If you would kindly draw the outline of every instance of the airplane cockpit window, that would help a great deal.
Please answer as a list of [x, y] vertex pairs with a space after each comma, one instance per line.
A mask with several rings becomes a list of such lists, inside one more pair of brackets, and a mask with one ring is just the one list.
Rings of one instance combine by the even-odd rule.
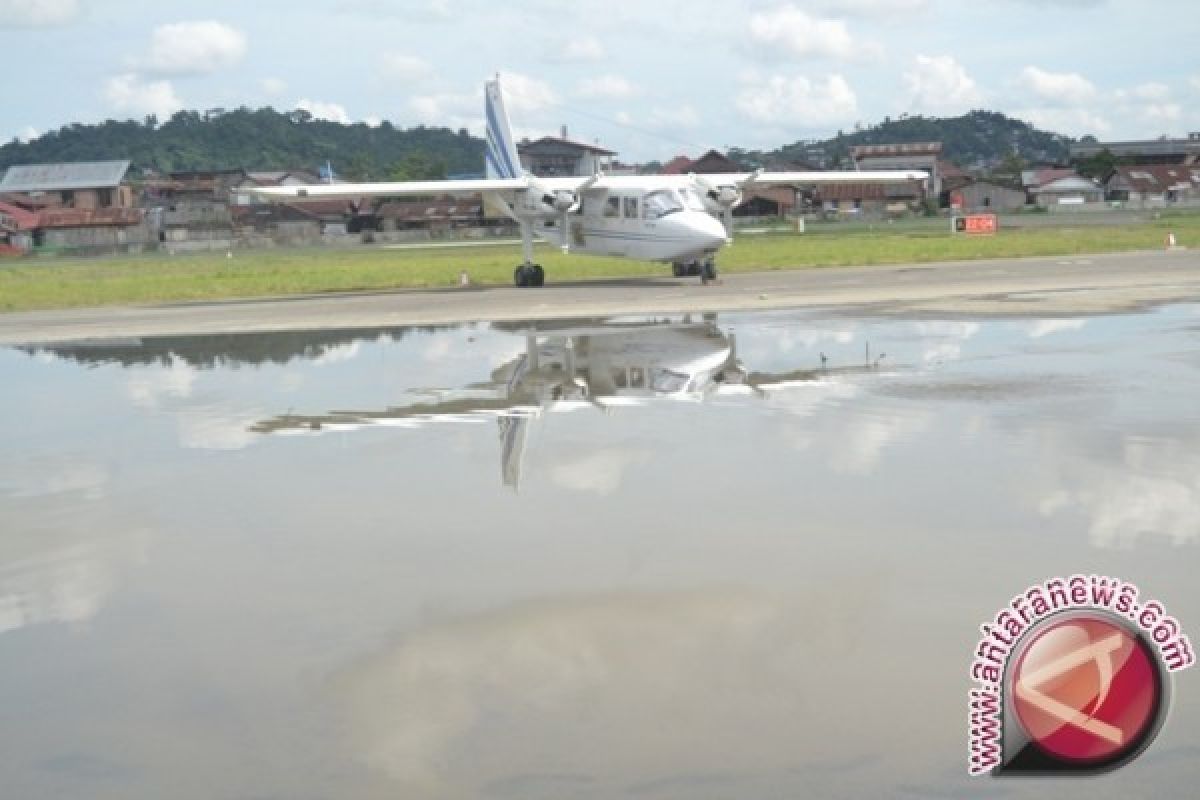
[[646, 219], [657, 219], [672, 213], [684, 210], [684, 206], [677, 192], [673, 189], [661, 189], [647, 193], [643, 199], [644, 215]]
[[680, 191], [684, 204], [688, 210], [699, 211], [707, 211], [703, 199], [697, 191], [693, 189], [685, 188]]
[[655, 392], [672, 393], [681, 391], [687, 384], [689, 376], [663, 368], [652, 368], [650, 371], [651, 387]]

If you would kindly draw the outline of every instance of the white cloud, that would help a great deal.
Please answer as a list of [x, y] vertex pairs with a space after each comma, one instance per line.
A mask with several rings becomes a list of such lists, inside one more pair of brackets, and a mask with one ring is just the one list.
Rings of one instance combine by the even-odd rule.
[[1035, 321], [1027, 324], [1026, 329], [1030, 338], [1040, 338], [1062, 332], [1078, 331], [1085, 327], [1087, 321], [1083, 319], [1046, 319]]
[[577, 89], [577, 95], [588, 98], [601, 98], [622, 99], [631, 97], [639, 93], [639, 89], [626, 79], [616, 75], [602, 75], [581, 81]]
[[1041, 101], [1064, 105], [1078, 105], [1091, 102], [1097, 97], [1098, 92], [1094, 84], [1077, 73], [1052, 73], [1033, 66], [1026, 66], [1021, 73], [1018, 81], [1022, 87], [1032, 93]]
[[814, 81], [804, 76], [787, 77], [776, 75], [743, 88], [734, 103], [748, 117], [757, 122], [772, 124], [786, 124], [807, 127], [843, 122], [852, 119], [857, 112], [857, 96], [843, 76], [835, 74]]
[[482, 117], [484, 103], [482, 89], [472, 93], [442, 93], [413, 96], [408, 103], [415, 121], [423, 124], [453, 128], [465, 128], [477, 134], [483, 130]]
[[199, 408], [189, 408], [178, 412], [177, 419], [179, 438], [181, 446], [190, 449], [233, 451], [244, 449], [256, 440], [257, 436], [249, 429], [257, 420], [250, 415], [240, 416], [234, 413], [226, 413], [219, 409]]
[[344, 106], [337, 103], [312, 100], [304, 97], [295, 102], [295, 108], [309, 112], [314, 118], [327, 120], [344, 124], [349, 124], [351, 120]]
[[161, 118], [167, 118], [183, 107], [170, 82], [165, 80], [146, 81], [135, 73], [125, 73], [111, 78], [106, 82], [103, 95], [113, 110], [122, 113], [141, 115], [153, 114]]
[[325, 350], [318, 356], [308, 363], [315, 368], [355, 360], [361, 352], [361, 341], [355, 341], [332, 346]]
[[871, 42], [855, 41], [843, 20], [815, 17], [791, 4], [751, 15], [749, 22], [749, 33], [755, 52], [771, 56], [793, 59], [828, 58], [847, 60], [864, 55], [876, 55], [881, 52], [879, 46]]
[[570, 39], [554, 48], [547, 57], [548, 61], [559, 63], [585, 63], [601, 61], [607, 53], [600, 41], [593, 37], [581, 37]]
[[1137, 99], [1154, 102], [1158, 102], [1166, 100], [1170, 97], [1171, 91], [1167, 85], [1156, 82], [1148, 82], [1135, 87], [1128, 92], [1130, 96]]
[[389, 52], [381, 55], [378, 62], [379, 76], [388, 81], [410, 84], [424, 79], [434, 74], [430, 63], [418, 57], [396, 52]]
[[[506, 72], [501, 75], [501, 79], [506, 107], [511, 112], [537, 112], [559, 103], [557, 96], [546, 81], [515, 72]], [[475, 113], [482, 114], [482, 102]]]
[[198, 371], [182, 359], [172, 356], [170, 365], [166, 367], [156, 367], [140, 368], [129, 370], [127, 389], [130, 398], [137, 407], [156, 411], [172, 399], [185, 399], [191, 396], [198, 377]]
[[338, 0], [334, 9], [339, 13], [350, 13], [375, 18], [384, 17], [401, 18], [407, 22], [440, 22], [452, 18], [452, 12], [449, 0]]
[[979, 332], [981, 327], [978, 323], [953, 321], [929, 321], [917, 323], [915, 327], [922, 340], [923, 352], [923, 359], [926, 364], [939, 364], [959, 360], [962, 356], [963, 346]]
[[823, 9], [834, 13], [870, 16], [910, 14], [926, 10], [930, 5], [930, 0], [830, 0], [819, 4]]
[[1024, 108], [1013, 110], [1012, 115], [1028, 122], [1041, 129], [1074, 136], [1089, 135], [1106, 135], [1114, 129], [1107, 117], [1086, 109], [1042, 108]]
[[570, 460], [565, 460], [550, 471], [550, 478], [555, 484], [570, 490], [593, 493], [603, 496], [610, 495], [620, 487], [624, 474], [628, 468], [647, 461], [651, 455], [649, 451], [614, 447], [589, 452], [582, 456], [573, 455]]
[[914, 110], [948, 114], [963, 113], [982, 104], [982, 95], [976, 83], [952, 56], [935, 56], [917, 55], [910, 70], [905, 72], [903, 77], [911, 97], [911, 106]]
[[647, 127], [657, 130], [662, 129], [671, 130], [694, 129], [700, 127], [702, 122], [701, 117], [694, 107], [688, 104], [675, 107], [656, 107], [652, 112], [646, 122]]
[[260, 87], [266, 94], [274, 96], [279, 95], [286, 91], [287, 87], [287, 83], [281, 79], [273, 77], [270, 77], [260, 80]]
[[1189, 78], [1189, 83], [1192, 88], [1197, 91], [1200, 91], [1200, 75], [1195, 75]]
[[[586, 788], [593, 797], [628, 793], [628, 786], [667, 782], [694, 790], [696, 764], [721, 762], [734, 775], [764, 771], [763, 763], [787, 763], [809, 718], [835, 713], [838, 691], [802, 691], [803, 686], [828, 685], [828, 674], [811, 654], [846, 641], [830, 631], [854, 630], [858, 620], [875, 609], [873, 597], [858, 605], [836, 604], [817, 594], [811, 600], [823, 615], [798, 613], [795, 600], [758, 591], [716, 590], [704, 593], [662, 595], [640, 594], [551, 598], [413, 629], [403, 640], [336, 675], [331, 684], [355, 751], [370, 766], [394, 780], [397, 795], [470, 797], [501, 793], [494, 787], [516, 783], [512, 775], [540, 776], [563, 770], [588, 776]], [[558, 783], [554, 792], [515, 789], [512, 796], [579, 794], [578, 785]], [[473, 756], [485, 739], [489, 744], [488, 759]], [[519, 735], [490, 737], [488, 730], [515, 730]], [[743, 732], [751, 728], [763, 734], [751, 745]], [[838, 675], [846, 684], [859, 676], [844, 669]]]
[[1089, 539], [1094, 546], [1108, 548], [1133, 548], [1143, 536], [1158, 536], [1179, 545], [1195, 543], [1200, 531], [1200, 464], [1193, 443], [1130, 435], [1124, 438], [1120, 460], [1112, 462], [1086, 460], [1056, 468], [1056, 474], [1065, 475], [1069, 485], [1049, 493], [1039, 504], [1039, 511], [1046, 517], [1072, 511], [1083, 513], [1089, 519]]
[[81, 9], [79, 0], [0, 0], [0, 28], [53, 27], [68, 24], [76, 19]]
[[1173, 100], [1171, 87], [1159, 82], [1146, 82], [1130, 88], [1103, 91], [1078, 73], [1051, 73], [1035, 67], [1026, 67], [1019, 76], [1018, 85], [1034, 96], [1038, 102], [1028, 107], [1013, 109], [1013, 114], [1045, 129], [1077, 136], [1086, 134], [1109, 135], [1114, 129], [1113, 119], [1121, 119], [1127, 136], [1154, 136], [1181, 128], [1184, 117], [1184, 106]]
[[159, 26], [153, 31], [149, 53], [135, 65], [146, 72], [162, 75], [193, 75], [208, 74], [237, 65], [247, 52], [247, 37], [240, 31], [223, 23], [209, 20], [172, 23]]
[[40, 137], [40, 132], [33, 127], [27, 125], [15, 134], [14, 138], [23, 143], [26, 143]]

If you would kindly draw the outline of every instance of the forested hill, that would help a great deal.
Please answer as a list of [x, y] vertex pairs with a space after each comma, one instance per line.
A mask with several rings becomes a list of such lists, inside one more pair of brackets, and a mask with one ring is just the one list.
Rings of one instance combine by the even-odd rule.
[[374, 128], [363, 123], [348, 125], [316, 119], [304, 111], [278, 112], [269, 108], [254, 110], [244, 108], [228, 111], [180, 111], [160, 126], [152, 116], [141, 122], [109, 120], [95, 125], [70, 124], [24, 144], [15, 140], [0, 147], [0, 170], [14, 164], [130, 159], [137, 175], [143, 167], [163, 171], [230, 168], [261, 170], [305, 168], [314, 171], [330, 160], [338, 176], [362, 180], [433, 178], [451, 174], [482, 172], [484, 143], [464, 130], [420, 127], [400, 130], [386, 121]]
[[[482, 171], [484, 143], [464, 130], [420, 127], [400, 130], [386, 121], [375, 127], [362, 123], [348, 125], [314, 118], [306, 111], [238, 110], [180, 111], [160, 126], [152, 116], [141, 122], [109, 120], [95, 125], [71, 124], [26, 143], [13, 141], [0, 147], [0, 170], [14, 164], [131, 159], [135, 175], [146, 168], [162, 171], [237, 168], [263, 170], [304, 168], [313, 172], [330, 160], [337, 175], [350, 180], [424, 179]], [[800, 141], [769, 152], [734, 149], [729, 152], [735, 160], [752, 164], [813, 161], [813, 151], [822, 152], [829, 167], [842, 165], [853, 145], [943, 141], [944, 157], [965, 167], [981, 164], [997, 164], [1017, 153], [1025, 162], [1065, 162], [1070, 138], [1040, 130], [999, 113], [977, 111], [955, 118], [904, 117], [821, 141]]]
[[848, 158], [850, 147], [860, 145], [940, 141], [944, 143], [943, 157], [964, 167], [998, 164], [1015, 153], [1028, 163], [1066, 163], [1070, 137], [1039, 130], [1025, 122], [996, 112], [974, 111], [959, 117], [941, 118], [914, 116], [897, 119], [885, 119], [883, 123], [849, 133], [839, 132], [835, 137], [822, 141], [801, 141], [770, 152], [753, 153], [746, 151], [742, 159], [750, 161], [807, 161], [814, 150], [821, 150], [834, 163], [840, 163]]

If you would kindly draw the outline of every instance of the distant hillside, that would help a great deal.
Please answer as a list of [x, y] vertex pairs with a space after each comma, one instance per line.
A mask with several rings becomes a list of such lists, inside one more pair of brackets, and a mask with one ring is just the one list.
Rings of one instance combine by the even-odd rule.
[[[349, 125], [316, 119], [304, 111], [279, 112], [269, 108], [178, 112], [160, 126], [152, 116], [141, 122], [109, 120], [95, 125], [71, 124], [26, 143], [13, 141], [0, 147], [0, 170], [14, 164], [124, 159], [133, 161], [135, 176], [144, 167], [160, 171], [236, 168], [264, 170], [305, 168], [313, 172], [329, 160], [339, 176], [354, 180], [419, 179], [482, 171], [484, 143], [464, 130], [419, 127], [399, 130], [386, 121], [374, 128], [363, 123]], [[730, 157], [743, 163], [806, 162], [836, 166], [844, 162], [853, 145], [937, 141], [945, 143], [944, 157], [966, 167], [998, 164], [1017, 151], [1024, 161], [1066, 163], [1070, 138], [1042, 131], [999, 113], [977, 111], [955, 118], [906, 117], [820, 141], [801, 141], [770, 151], [730, 150]]]
[[130, 159], [135, 169], [150, 168], [161, 171], [231, 168], [258, 170], [306, 168], [314, 172], [329, 159], [339, 175], [353, 179], [422, 178], [483, 171], [483, 142], [462, 130], [419, 127], [402, 131], [385, 122], [375, 128], [362, 123], [350, 125], [315, 119], [305, 111], [279, 112], [269, 108], [254, 110], [243, 108], [230, 111], [180, 111], [160, 126], [152, 116], [142, 122], [109, 120], [95, 125], [71, 124], [26, 143], [13, 141], [0, 147], [0, 170], [14, 164], [123, 159]]
[[791, 161], [800, 162], [818, 160], [821, 153], [829, 165], [839, 164], [848, 158], [850, 146], [860, 145], [941, 141], [944, 145], [943, 157], [965, 167], [999, 164], [1015, 152], [1027, 162], [1066, 163], [1070, 137], [1039, 130], [1025, 122], [994, 112], [974, 111], [960, 117], [936, 118], [917, 116], [886, 120], [880, 124], [849, 133], [839, 132], [834, 138], [821, 141], [800, 141], [769, 152], [733, 151], [730, 156], [751, 162]]

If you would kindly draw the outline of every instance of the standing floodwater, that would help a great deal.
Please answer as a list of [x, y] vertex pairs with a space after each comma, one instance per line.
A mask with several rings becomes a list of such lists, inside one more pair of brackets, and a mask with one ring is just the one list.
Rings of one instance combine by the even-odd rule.
[[0, 766], [5, 797], [181, 798], [316, 797], [680, 798], [958, 796], [981, 790], [1031, 797], [1186, 796], [1200, 780], [1200, 684], [1181, 674], [1166, 728], [1135, 764], [1096, 781], [969, 783], [964, 770], [966, 674], [981, 621], [1028, 583], [1075, 572], [1119, 575], [1163, 599], [1186, 626], [1200, 631], [1197, 540], [1200, 535], [1200, 306], [1177, 306], [1141, 315], [1040, 319], [873, 319], [782, 313], [100, 341], [0, 350]]

